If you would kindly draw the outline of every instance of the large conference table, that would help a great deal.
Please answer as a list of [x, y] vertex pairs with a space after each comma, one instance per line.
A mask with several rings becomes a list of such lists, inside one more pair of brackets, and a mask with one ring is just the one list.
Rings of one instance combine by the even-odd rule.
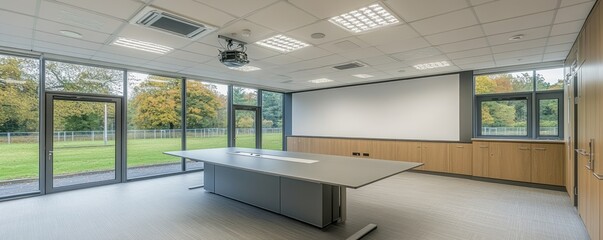
[[[305, 153], [245, 148], [218, 148], [212, 149], [165, 152], [166, 154], [204, 163], [204, 190], [230, 198], [299, 220], [306, 223], [322, 228], [334, 222], [346, 222], [346, 188], [356, 189], [397, 174], [419, 167], [422, 163], [383, 160]], [[377, 226], [373, 224], [364, 228], [365, 234]]]

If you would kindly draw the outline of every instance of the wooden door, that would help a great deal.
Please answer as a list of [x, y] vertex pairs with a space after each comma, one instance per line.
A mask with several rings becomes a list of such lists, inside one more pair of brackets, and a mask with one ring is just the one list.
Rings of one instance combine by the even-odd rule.
[[532, 182], [536, 183], [554, 185], [563, 186], [564, 182], [564, 157], [563, 152], [564, 144], [532, 144], [532, 175], [531, 173]]
[[452, 143], [448, 145], [449, 151], [449, 164], [450, 168], [449, 169], [451, 173], [467, 175], [472, 175], [473, 164], [472, 163], [472, 152], [473, 154], [472, 144], [462, 144]]
[[421, 161], [425, 164], [423, 170], [439, 172], [448, 172], [449, 170], [448, 161], [449, 163], [448, 156], [449, 158], [448, 151], [448, 145], [445, 143], [439, 143], [425, 142], [421, 144], [422, 151], [421, 156]]
[[600, 239], [600, 218], [599, 214], [600, 210], [599, 211], [600, 204], [599, 199], [600, 201], [599, 188], [600, 180], [591, 174], [588, 177], [587, 207], [586, 206], [587, 211], [586, 213], [587, 215], [585, 223], [591, 239]]
[[531, 148], [530, 144], [522, 143], [514, 143], [492, 142], [490, 144], [490, 157], [488, 163], [488, 177], [509, 180], [527, 182], [531, 182]]
[[489, 149], [489, 142], [473, 142], [472, 147], [473, 152], [472, 157], [473, 157], [472, 166], [472, 170], [473, 176], [486, 177], [487, 175], [487, 164], [489, 160], [490, 156]]

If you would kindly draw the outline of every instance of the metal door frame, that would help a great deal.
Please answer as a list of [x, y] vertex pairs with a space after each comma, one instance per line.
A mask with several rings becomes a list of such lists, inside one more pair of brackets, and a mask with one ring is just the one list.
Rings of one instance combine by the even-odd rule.
[[238, 110], [255, 112], [255, 130], [256, 144], [255, 148], [260, 149], [262, 148], [262, 125], [261, 107], [253, 106], [237, 105], [233, 105], [232, 118], [233, 133], [232, 136], [232, 143], [236, 148], [236, 127], [237, 129], [236, 120], [236, 113]]
[[[123, 167], [123, 143], [122, 136], [123, 132], [122, 117], [123, 113], [122, 102], [122, 97], [106, 95], [89, 94], [54, 92], [45, 92], [45, 125], [44, 154], [43, 158], [45, 163], [44, 172], [45, 170], [45, 180], [44, 187], [46, 193], [51, 193], [86, 188], [105, 185], [123, 182], [123, 171], [126, 171]], [[53, 163], [51, 155], [51, 151], [53, 148], [54, 134], [53, 130], [54, 114], [54, 100], [59, 100], [91, 102], [106, 102], [115, 104], [115, 179], [57, 187], [53, 187]]]

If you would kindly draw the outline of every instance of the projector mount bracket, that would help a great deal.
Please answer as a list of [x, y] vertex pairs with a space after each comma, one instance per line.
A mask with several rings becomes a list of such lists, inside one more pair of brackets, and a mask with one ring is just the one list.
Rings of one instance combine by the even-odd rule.
[[[234, 49], [240, 48], [244, 51], [246, 50], [244, 46], [248, 43], [239, 40], [228, 37], [222, 35], [218, 35], [218, 39], [222, 39], [227, 43], [226, 47], [223, 47], [227, 50], [232, 50], [234, 46], [235, 47]], [[236, 48], [235, 46], [236, 43]]]

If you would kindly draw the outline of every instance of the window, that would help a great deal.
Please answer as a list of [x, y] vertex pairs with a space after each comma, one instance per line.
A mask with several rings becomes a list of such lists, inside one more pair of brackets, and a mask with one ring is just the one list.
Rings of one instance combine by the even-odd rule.
[[254, 89], [247, 88], [234, 86], [233, 89], [233, 104], [236, 105], [244, 105], [257, 106], [258, 104], [258, 90]]
[[[227, 113], [228, 85], [206, 83], [195, 80], [187, 80], [186, 89], [186, 122], [187, 126], [186, 133], [186, 150], [214, 148], [228, 147], [227, 124]], [[189, 160], [186, 160], [186, 169], [190, 170], [203, 168], [203, 163]]]
[[477, 136], [538, 138], [562, 138], [562, 106], [564, 77], [562, 68], [481, 75], [475, 76], [475, 92], [477, 124]]
[[2, 197], [39, 191], [39, 116], [38, 112], [39, 90], [39, 59], [34, 59], [0, 55], [0, 197]]
[[181, 122], [181, 83], [182, 79], [157, 76], [140, 73], [129, 72], [128, 77], [128, 110], [127, 123], [128, 127], [127, 138], [127, 152], [128, 178], [133, 178], [177, 172], [182, 170], [181, 159], [163, 154], [163, 152], [181, 150], [182, 127]]
[[46, 82], [45, 86], [47, 91], [56, 91], [82, 93], [87, 93], [113, 95], [123, 95], [123, 91], [124, 71], [112, 69], [75, 64], [53, 61], [46, 61], [46, 70], [45, 72]]
[[262, 148], [267, 149], [278, 150], [282, 150], [283, 134], [283, 94], [274, 92], [262, 91]]

